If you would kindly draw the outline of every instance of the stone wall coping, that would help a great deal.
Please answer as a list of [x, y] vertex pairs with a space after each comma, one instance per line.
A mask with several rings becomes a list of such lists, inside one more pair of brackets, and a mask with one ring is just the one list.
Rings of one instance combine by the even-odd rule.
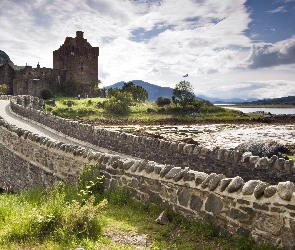
[[241, 177], [237, 176], [233, 178], [227, 178], [223, 175], [214, 173], [208, 174], [186, 168], [185, 169], [169, 165], [159, 164], [155, 162], [151, 161], [135, 159], [125, 159], [117, 155], [98, 152], [91, 149], [87, 149], [83, 147], [50, 140], [47, 138], [7, 123], [4, 119], [0, 118], [0, 126], [26, 140], [32, 141], [42, 147], [46, 147], [63, 154], [67, 154], [82, 161], [94, 164], [101, 162], [112, 168], [120, 168], [124, 171], [129, 174], [141, 176], [152, 179], [161, 179], [167, 182], [172, 182], [180, 186], [185, 186], [205, 190], [227, 196], [238, 197], [243, 197], [251, 201], [255, 201], [259, 200], [263, 201], [271, 199], [274, 202], [282, 202], [282, 200], [294, 203], [295, 201], [294, 193], [295, 189], [295, 184], [289, 181], [285, 182], [281, 182], [276, 185], [272, 185], [272, 190], [268, 190], [270, 184], [256, 180], [251, 180], [245, 183]]

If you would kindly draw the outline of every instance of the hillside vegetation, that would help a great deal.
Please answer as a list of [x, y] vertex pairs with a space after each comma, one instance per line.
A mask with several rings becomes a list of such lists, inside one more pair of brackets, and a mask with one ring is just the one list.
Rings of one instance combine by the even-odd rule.
[[177, 120], [186, 122], [191, 121], [214, 120], [220, 121], [235, 120], [247, 120], [258, 116], [252, 115], [245, 115], [238, 111], [227, 109], [214, 105], [207, 101], [202, 101], [196, 100], [184, 109], [179, 106], [172, 104], [162, 106], [158, 106], [155, 102], [146, 102], [134, 103], [130, 108], [129, 112], [120, 114], [118, 113], [107, 112], [104, 107], [104, 103], [109, 99], [105, 98], [87, 98], [78, 100], [77, 98], [58, 98], [56, 102], [55, 101], [56, 106], [45, 105], [44, 111], [61, 117], [79, 119], [87, 121], [100, 120], [100, 121], [107, 120], [120, 120], [146, 122], [153, 122], [167, 120]]

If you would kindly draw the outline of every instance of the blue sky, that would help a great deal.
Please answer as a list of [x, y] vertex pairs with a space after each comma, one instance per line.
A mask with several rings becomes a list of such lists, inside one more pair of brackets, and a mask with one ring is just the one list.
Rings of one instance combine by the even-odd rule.
[[[195, 94], [221, 98], [271, 98], [291, 95], [295, 95], [295, 0], [151, 0], [34, 0], [0, 0], [0, 49], [6, 52], [15, 64], [36, 66], [39, 61], [41, 67], [52, 67], [52, 51], [58, 49], [67, 36], [75, 37], [76, 31], [81, 30], [91, 45], [100, 47], [99, 66], [99, 77], [105, 86], [121, 81], [142, 80], [162, 86], [173, 87], [183, 79], [193, 83]], [[187, 73], [189, 78], [182, 78]]]

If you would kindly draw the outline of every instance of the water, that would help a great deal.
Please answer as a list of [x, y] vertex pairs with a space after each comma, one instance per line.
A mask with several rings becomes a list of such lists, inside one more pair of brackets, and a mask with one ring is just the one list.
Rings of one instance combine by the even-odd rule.
[[270, 112], [272, 114], [293, 114], [294, 116], [295, 112], [295, 108], [262, 108], [258, 107], [254, 108], [249, 108], [231, 107], [227, 107], [225, 108], [232, 109], [242, 111], [244, 113], [249, 113], [259, 111]]

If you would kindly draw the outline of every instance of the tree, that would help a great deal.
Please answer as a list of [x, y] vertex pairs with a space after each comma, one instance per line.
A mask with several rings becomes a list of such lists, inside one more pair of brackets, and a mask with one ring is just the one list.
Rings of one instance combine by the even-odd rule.
[[122, 90], [123, 92], [127, 92], [131, 93], [133, 101], [136, 102], [145, 102], [148, 98], [148, 93], [142, 86], [136, 85], [131, 81], [128, 82], [123, 84]]
[[3, 95], [7, 94], [9, 88], [7, 84], [1, 84], [0, 87], [0, 94]]
[[178, 83], [173, 90], [173, 94], [172, 99], [175, 104], [177, 104], [179, 103], [182, 107], [184, 110], [188, 103], [194, 101], [195, 97], [194, 91], [193, 90], [193, 86], [187, 81], [182, 81]]

